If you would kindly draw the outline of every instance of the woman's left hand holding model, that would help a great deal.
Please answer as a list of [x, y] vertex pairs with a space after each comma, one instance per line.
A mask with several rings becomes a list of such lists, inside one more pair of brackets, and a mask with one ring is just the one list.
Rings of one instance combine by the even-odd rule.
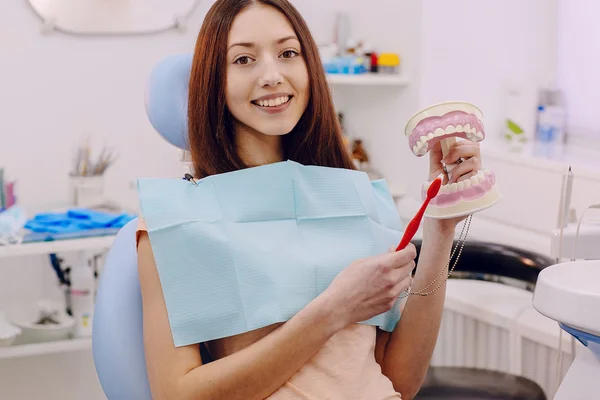
[[[384, 372], [392, 381], [396, 390], [402, 393], [404, 399], [411, 399], [415, 397], [424, 380], [437, 339], [443, 311], [446, 285], [445, 283], [429, 296], [409, 296], [404, 307], [400, 320], [392, 333], [378, 331], [376, 356]], [[418, 267], [413, 280], [411, 291], [420, 291], [437, 278], [443, 269], [446, 273], [457, 225], [467, 217], [461, 217], [446, 219], [434, 219], [425, 217], [423, 221], [423, 238], [419, 256]], [[463, 139], [452, 146], [446, 157], [443, 156], [439, 141], [430, 151], [429, 181], [434, 181], [440, 174], [444, 174], [444, 184], [458, 182], [469, 178], [481, 168], [481, 157], [479, 144]], [[449, 177], [444, 169], [444, 165], [457, 163]], [[425, 291], [430, 292], [444, 282], [444, 275], [434, 284]]]

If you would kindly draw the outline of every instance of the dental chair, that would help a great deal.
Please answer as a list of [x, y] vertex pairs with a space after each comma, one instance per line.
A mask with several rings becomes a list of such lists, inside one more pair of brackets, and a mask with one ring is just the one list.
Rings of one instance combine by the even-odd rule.
[[[142, 308], [141, 294], [137, 269], [137, 258], [135, 235], [138, 220], [136, 218], [124, 226], [118, 233], [106, 257], [104, 267], [99, 280], [93, 324], [92, 349], [95, 366], [99, 380], [105, 394], [109, 400], [152, 400], [147, 377], [143, 341]], [[188, 54], [171, 56], [158, 63], [152, 72], [149, 80], [145, 98], [146, 111], [151, 124], [167, 142], [181, 149], [188, 149], [186, 116], [187, 108], [187, 89], [191, 65], [192, 56]], [[201, 352], [203, 362], [207, 363], [212, 361], [202, 345]]]
[[[118, 233], [106, 257], [104, 267], [99, 280], [93, 324], [92, 348], [94, 361], [99, 381], [108, 400], [152, 400], [147, 376], [143, 342], [142, 305], [141, 294], [137, 270], [137, 257], [135, 241], [137, 218], [123, 227]], [[151, 74], [145, 98], [146, 111], [151, 124], [167, 142], [181, 149], [188, 149], [187, 128], [187, 94], [192, 55], [187, 54], [171, 56], [158, 63]], [[481, 371], [450, 370], [444, 371], [432, 370], [418, 398], [424, 400], [463, 399], [546, 400], [541, 391], [534, 383], [516, 377], [495, 375]], [[489, 391], [490, 385], [494, 387], [512, 385], [514, 389], [493, 394]], [[205, 348], [201, 346], [202, 363], [212, 362]], [[472, 247], [466, 246], [464, 256], [467, 260]], [[494, 263], [477, 261], [471, 264], [490, 265]], [[505, 271], [508, 264], [503, 263]]]

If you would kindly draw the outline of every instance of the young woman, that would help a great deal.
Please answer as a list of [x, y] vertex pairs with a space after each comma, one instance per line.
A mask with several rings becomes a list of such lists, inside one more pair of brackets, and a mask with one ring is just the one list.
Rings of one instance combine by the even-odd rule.
[[[164, 300], [149, 239], [142, 225], [139, 230], [138, 253], [139, 273], [143, 302], [144, 336], [148, 376], [155, 400], [236, 399], [308, 400], [341, 399], [413, 399], [422, 384], [437, 337], [443, 309], [445, 286], [428, 297], [410, 296], [394, 331], [390, 333], [358, 323], [389, 310], [410, 283], [416, 252], [413, 244], [402, 250], [355, 261], [341, 272], [327, 289], [287, 322], [207, 343], [213, 362], [203, 364], [198, 344], [176, 348], [173, 343]], [[289, 159], [303, 164], [353, 169], [353, 164], [345, 149], [316, 45], [303, 19], [287, 0], [217, 0], [208, 13], [198, 36], [189, 89], [189, 138], [195, 174], [198, 178]], [[418, 270], [411, 282], [415, 291], [432, 282], [448, 262], [457, 220], [424, 220], [424, 237]], [[481, 168], [478, 145], [463, 140], [454, 147], [447, 162], [451, 163], [461, 158], [465, 160], [454, 169], [453, 176], [463, 179]], [[430, 180], [442, 173], [441, 151], [439, 147], [430, 151]]]

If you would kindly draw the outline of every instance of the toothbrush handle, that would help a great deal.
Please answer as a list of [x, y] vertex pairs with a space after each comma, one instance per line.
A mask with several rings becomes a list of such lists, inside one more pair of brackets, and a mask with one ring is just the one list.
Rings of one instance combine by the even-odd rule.
[[429, 200], [425, 201], [413, 219], [409, 223], [406, 228], [403, 236], [399, 244], [395, 250], [398, 251], [404, 249], [412, 239], [418, 230], [422, 218], [425, 210], [429, 202]]

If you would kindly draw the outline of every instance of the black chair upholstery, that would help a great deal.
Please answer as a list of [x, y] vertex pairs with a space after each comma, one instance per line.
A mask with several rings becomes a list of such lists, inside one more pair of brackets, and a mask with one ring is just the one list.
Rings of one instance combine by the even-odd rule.
[[[556, 263], [552, 258], [533, 252], [506, 245], [482, 241], [468, 240], [464, 247], [459, 260], [455, 269], [458, 272], [468, 272], [476, 274], [486, 274], [505, 277], [531, 284], [535, 284], [539, 273], [545, 268]], [[421, 240], [413, 240], [419, 253], [422, 242]], [[416, 260], [418, 266], [418, 255]], [[453, 245], [456, 246], [456, 240]]]
[[423, 386], [414, 400], [547, 400], [546, 395], [539, 385], [528, 379], [500, 372], [468, 368], [442, 367], [430, 368]]

